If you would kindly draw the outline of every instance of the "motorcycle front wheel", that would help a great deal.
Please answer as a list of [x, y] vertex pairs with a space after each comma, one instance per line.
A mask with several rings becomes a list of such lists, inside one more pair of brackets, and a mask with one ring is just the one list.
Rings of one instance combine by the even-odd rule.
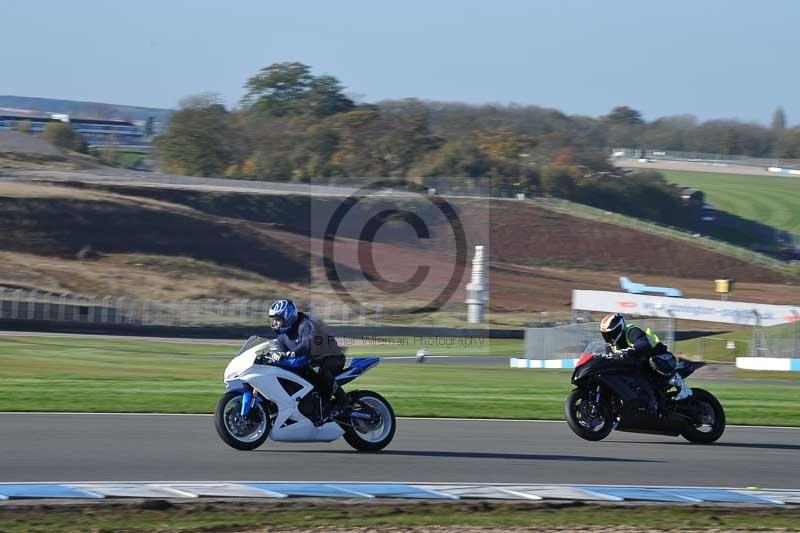
[[256, 402], [246, 417], [241, 415], [242, 400], [243, 396], [241, 391], [231, 391], [225, 393], [217, 403], [214, 416], [214, 425], [218, 434], [225, 443], [238, 450], [252, 450], [262, 445], [268, 437], [271, 427], [271, 420], [269, 414], [262, 403]]
[[601, 400], [597, 405], [588, 398], [591, 394], [588, 390], [576, 389], [570, 393], [565, 401], [565, 417], [570, 428], [577, 436], [590, 441], [599, 441], [607, 437], [612, 431], [614, 426], [611, 408], [607, 402]]

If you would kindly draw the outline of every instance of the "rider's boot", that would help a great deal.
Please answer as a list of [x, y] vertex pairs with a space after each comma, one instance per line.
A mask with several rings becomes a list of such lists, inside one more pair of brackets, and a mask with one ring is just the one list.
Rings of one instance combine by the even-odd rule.
[[333, 392], [336, 402], [330, 412], [330, 418], [335, 418], [344, 414], [349, 406], [349, 398], [342, 388], [338, 386], [338, 383], [334, 382], [333, 387]]
[[669, 381], [669, 384], [676, 387], [678, 389], [678, 393], [674, 398], [675, 401], [679, 401], [692, 396], [692, 390], [686, 383], [679, 374], [675, 373]]

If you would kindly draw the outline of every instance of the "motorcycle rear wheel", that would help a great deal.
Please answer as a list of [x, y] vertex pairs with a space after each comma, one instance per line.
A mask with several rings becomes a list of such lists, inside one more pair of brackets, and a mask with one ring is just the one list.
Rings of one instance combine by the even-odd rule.
[[590, 441], [601, 441], [610, 434], [614, 427], [612, 411], [608, 403], [601, 400], [594, 413], [586, 417], [590, 405], [582, 403], [588, 401], [588, 390], [575, 389], [570, 393], [565, 401], [565, 417], [570, 428], [577, 436]]
[[[681, 434], [684, 438], [693, 443], [702, 444], [709, 444], [718, 440], [724, 432], [726, 427], [726, 419], [723, 407], [713, 394], [703, 389], [696, 388], [692, 388], [692, 396], [681, 402], [694, 402], [695, 408], [699, 409], [702, 423], [698, 425], [687, 424]], [[707, 430], [702, 430], [707, 426]]]
[[372, 391], [362, 390], [353, 392], [348, 394], [354, 409], [361, 412], [366, 412], [374, 415], [374, 421], [367, 421], [351, 418], [343, 425], [345, 441], [357, 450], [371, 452], [379, 451], [388, 445], [393, 439], [396, 429], [396, 419], [392, 408], [388, 401], [380, 395]]

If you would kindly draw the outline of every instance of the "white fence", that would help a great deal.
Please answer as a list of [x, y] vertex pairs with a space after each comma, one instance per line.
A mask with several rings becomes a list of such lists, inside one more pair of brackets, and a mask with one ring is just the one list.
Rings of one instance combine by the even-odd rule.
[[[57, 294], [35, 291], [0, 289], [0, 320], [28, 320], [81, 323], [180, 326], [226, 325], [262, 325], [266, 323], [267, 312], [273, 300], [239, 299], [203, 299], [172, 301], [156, 301], [107, 296], [84, 297], [67, 294]], [[308, 306], [309, 312], [329, 323], [343, 323], [355, 325], [380, 325], [382, 309], [379, 305], [373, 310], [362, 307], [357, 312], [344, 304], [333, 302], [311, 302]]]

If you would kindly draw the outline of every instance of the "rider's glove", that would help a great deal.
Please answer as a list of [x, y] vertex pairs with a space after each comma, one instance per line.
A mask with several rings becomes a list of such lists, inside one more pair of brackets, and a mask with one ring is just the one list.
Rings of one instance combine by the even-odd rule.
[[286, 357], [289, 358], [294, 358], [296, 357], [296, 353], [293, 351], [289, 351], [291, 352], [286, 352]]
[[625, 349], [619, 350], [615, 352], [615, 356], [621, 359], [627, 358], [631, 356], [633, 352], [633, 348], [627, 348]]
[[283, 352], [273, 352], [269, 354], [269, 359], [274, 363], [279, 361], [283, 356]]
[[602, 355], [603, 358], [612, 359], [624, 359], [630, 356], [633, 350], [630, 348], [614, 351], [608, 351]]

